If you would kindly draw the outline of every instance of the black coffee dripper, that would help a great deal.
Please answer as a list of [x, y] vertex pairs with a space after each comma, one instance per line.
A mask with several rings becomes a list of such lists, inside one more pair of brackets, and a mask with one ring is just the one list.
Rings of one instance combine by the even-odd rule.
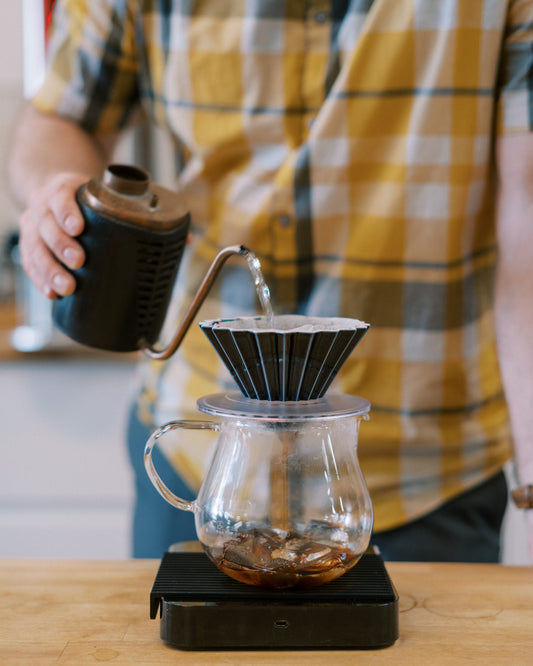
[[324, 396], [342, 366], [368, 329], [370, 325], [356, 319], [281, 315], [217, 320], [200, 322], [200, 326], [224, 363], [244, 396], [260, 400], [277, 401], [294, 401], [318, 399]]

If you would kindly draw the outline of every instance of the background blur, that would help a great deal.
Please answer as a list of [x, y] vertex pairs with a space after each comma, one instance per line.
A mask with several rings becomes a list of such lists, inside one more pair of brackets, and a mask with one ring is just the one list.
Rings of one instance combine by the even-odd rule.
[[[3, 170], [0, 188], [0, 557], [124, 558], [129, 556], [129, 523], [133, 495], [129, 467], [125, 452], [124, 430], [134, 377], [136, 356], [90, 352], [66, 340], [50, 328], [50, 303], [35, 294], [17, 269], [15, 253], [11, 250], [18, 212], [9, 196]], [[24, 73], [23, 42], [23, 12], [40, 5], [41, 0], [0, 3], [0, 152], [3, 165], [15, 118], [24, 98]], [[142, 159], [156, 181], [169, 185], [172, 175], [163, 137], [152, 133], [147, 136], [126, 136], [116, 157], [124, 161]], [[504, 562], [508, 564], [529, 563], [523, 527], [523, 515], [511, 507], [507, 514], [504, 545]]]
[[[130, 473], [124, 445], [124, 429], [135, 370], [135, 357], [89, 352], [50, 331], [50, 303], [32, 291], [17, 269], [11, 249], [18, 211], [8, 195], [4, 167], [0, 184], [0, 382], [0, 556], [122, 558], [129, 556], [129, 529], [132, 494]], [[0, 149], [4, 166], [14, 120], [23, 100], [23, 9], [30, 10], [39, 0], [0, 2]], [[35, 350], [24, 353], [13, 348], [14, 333], [20, 334], [14, 341]]]

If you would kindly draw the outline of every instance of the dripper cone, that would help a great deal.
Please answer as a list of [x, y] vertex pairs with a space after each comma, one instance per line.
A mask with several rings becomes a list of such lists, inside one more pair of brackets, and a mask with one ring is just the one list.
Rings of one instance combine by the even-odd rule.
[[369, 328], [369, 324], [356, 319], [311, 317], [296, 315], [252, 317], [203, 321], [200, 326], [232, 375], [243, 395], [250, 398], [273, 401], [292, 401], [318, 399], [324, 395], [347, 358]]

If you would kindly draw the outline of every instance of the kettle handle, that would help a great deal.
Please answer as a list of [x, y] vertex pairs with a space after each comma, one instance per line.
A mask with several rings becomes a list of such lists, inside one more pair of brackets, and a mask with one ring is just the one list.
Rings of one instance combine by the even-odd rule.
[[183, 510], [194, 512], [197, 501], [186, 501], [174, 494], [165, 484], [160, 477], [155, 468], [152, 456], [153, 450], [160, 437], [164, 436], [167, 432], [177, 429], [189, 429], [193, 430], [208, 429], [214, 431], [220, 431], [220, 426], [217, 422], [188, 420], [181, 420], [177, 421], [172, 421], [162, 426], [152, 433], [145, 446], [144, 455], [144, 465], [149, 478], [156, 489], [159, 493], [169, 504]]

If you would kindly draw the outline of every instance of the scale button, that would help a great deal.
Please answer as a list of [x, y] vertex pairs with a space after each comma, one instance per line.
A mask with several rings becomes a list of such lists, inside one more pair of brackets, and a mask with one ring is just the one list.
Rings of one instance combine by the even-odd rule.
[[274, 628], [279, 629], [287, 629], [289, 626], [289, 621], [285, 619], [279, 619], [274, 621]]

